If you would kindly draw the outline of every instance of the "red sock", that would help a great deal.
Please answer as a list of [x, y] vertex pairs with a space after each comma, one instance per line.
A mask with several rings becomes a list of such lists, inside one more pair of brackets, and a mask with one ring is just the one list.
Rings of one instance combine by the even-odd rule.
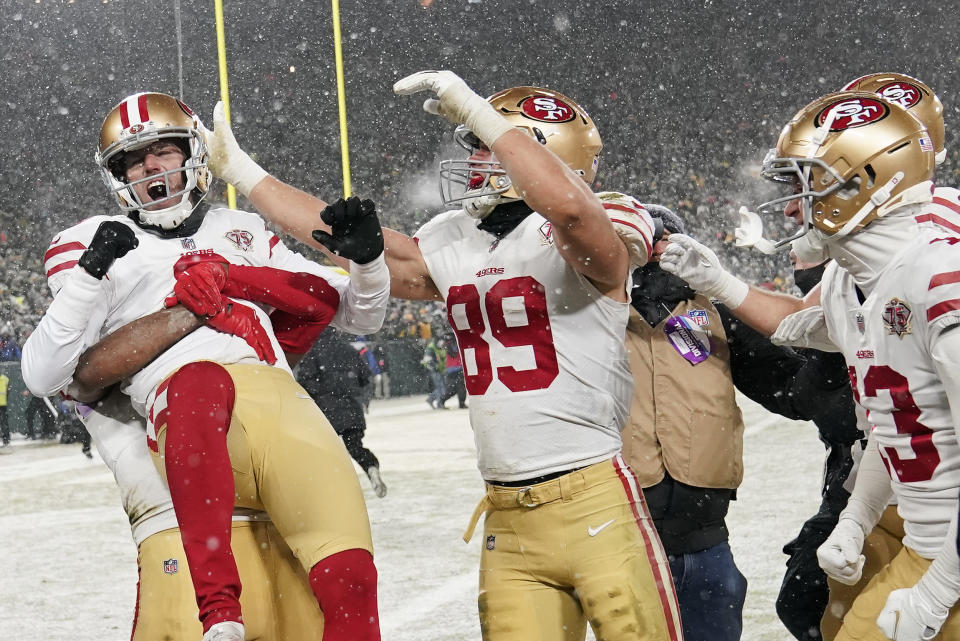
[[351, 549], [330, 556], [316, 564], [309, 572], [310, 584], [324, 616], [324, 628], [322, 641], [380, 641], [380, 635], [377, 604], [377, 572], [370, 553], [362, 549]]
[[173, 375], [167, 390], [167, 408], [165, 452], [165, 469], [199, 608], [199, 617], [205, 632], [214, 624], [223, 621], [242, 621], [239, 599], [241, 584], [230, 544], [234, 498], [234, 481], [226, 443], [235, 397], [234, 383], [224, 368], [213, 362], [196, 362], [184, 366]]

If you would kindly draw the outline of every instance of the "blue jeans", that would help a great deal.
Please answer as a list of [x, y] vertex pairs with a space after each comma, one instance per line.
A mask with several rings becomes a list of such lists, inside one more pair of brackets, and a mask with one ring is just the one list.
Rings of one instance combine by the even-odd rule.
[[742, 632], [742, 613], [747, 587], [747, 580], [735, 565], [729, 544], [724, 542], [702, 551], [678, 556], [669, 555], [669, 561], [678, 597], [685, 641], [738, 641]]
[[443, 374], [434, 370], [429, 370], [428, 374], [432, 382], [433, 388], [426, 399], [433, 405], [439, 406], [443, 401], [446, 392]]

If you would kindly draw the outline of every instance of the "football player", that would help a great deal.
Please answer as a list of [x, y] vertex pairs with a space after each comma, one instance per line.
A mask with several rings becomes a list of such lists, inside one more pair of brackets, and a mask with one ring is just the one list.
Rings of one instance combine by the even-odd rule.
[[[353, 333], [366, 334], [379, 330], [384, 314], [389, 276], [378, 253], [353, 254], [349, 278], [290, 252], [256, 215], [225, 209], [208, 209], [203, 202], [209, 176], [202, 123], [185, 104], [165, 94], [143, 93], [127, 97], [104, 119], [97, 158], [103, 177], [124, 215], [92, 217], [56, 236], [45, 258], [48, 280], [56, 298], [35, 333], [23, 362], [24, 380], [33, 390], [61, 390], [71, 382], [83, 349], [109, 333], [111, 338], [91, 358], [102, 375], [94, 389], [129, 375], [124, 390], [147, 421], [149, 446], [169, 484], [194, 585], [205, 639], [243, 640], [237, 570], [228, 545], [233, 505], [266, 511], [310, 576], [310, 586], [325, 615], [324, 639], [379, 639], [375, 576], [368, 520], [359, 484], [343, 445], [319, 410], [295, 382], [286, 361], [275, 356], [282, 348], [305, 354], [316, 335], [330, 321]], [[283, 332], [291, 342], [281, 346], [272, 329], [305, 326], [306, 332]], [[182, 303], [165, 314], [149, 314], [171, 303], [170, 294]], [[75, 384], [70, 390], [82, 400], [93, 392]], [[248, 300], [274, 309], [270, 316]]]
[[[145, 437], [143, 419], [134, 412], [127, 397], [117, 389], [92, 406], [78, 404], [78, 412], [104, 462], [114, 475], [138, 552], [138, 583], [131, 641], [150, 641], [167, 638], [183, 639], [200, 638], [203, 633], [197, 614], [198, 609], [169, 490], [153, 465]], [[323, 617], [309, 587], [307, 575], [264, 512], [238, 508], [234, 512], [231, 533], [231, 547], [244, 587], [241, 596], [247, 637], [290, 641], [316, 640], [323, 625]]]
[[960, 255], [952, 248], [960, 238], [939, 226], [926, 226], [917, 219], [944, 214], [946, 206], [933, 200], [934, 145], [925, 126], [903, 108], [871, 92], [840, 92], [817, 99], [798, 112], [784, 128], [774, 151], [764, 160], [764, 175], [787, 185], [792, 193], [760, 206], [761, 214], [784, 206], [784, 214], [801, 223], [797, 233], [780, 244], [809, 237], [807, 245], [831, 259], [819, 287], [802, 299], [751, 288], [724, 269], [713, 252], [687, 237], [673, 235], [660, 264], [706, 294], [717, 297], [748, 323], [772, 335], [783, 322], [791, 334], [805, 338], [808, 344], [840, 348], [847, 362], [857, 401], [867, 410], [872, 431], [853, 493], [832, 534], [818, 552], [822, 568], [835, 579], [855, 583], [861, 572], [863, 539], [875, 526], [893, 493], [905, 526], [904, 547], [859, 595], [845, 618], [837, 639], [911, 640], [960, 637], [960, 617], [951, 615], [960, 591], [960, 564], [955, 546], [960, 455], [956, 426], [960, 417], [960, 381], [954, 364], [960, 356], [960, 277]]
[[[829, 601], [821, 625], [822, 637], [827, 641], [833, 640], [842, 623], [843, 616], [849, 609], [854, 599], [873, 576], [893, 558], [900, 549], [903, 536], [903, 520], [897, 515], [895, 500], [883, 513], [877, 527], [867, 536], [863, 548], [865, 559], [861, 579], [853, 585], [846, 585], [828, 577]], [[873, 92], [906, 109], [923, 123], [930, 135], [935, 154], [935, 163], [938, 167], [946, 158], [943, 104], [932, 89], [920, 80], [901, 73], [882, 72], [864, 75], [848, 83], [843, 89]], [[921, 213], [917, 221], [927, 226], [937, 225], [954, 232], [960, 232], [960, 192], [953, 188], [937, 186], [934, 191], [933, 202], [944, 206], [936, 215]], [[854, 448], [855, 464], [847, 483], [852, 488], [862, 449]]]
[[[669, 567], [634, 475], [621, 458], [620, 428], [626, 418], [632, 386], [623, 339], [629, 306], [629, 269], [646, 262], [659, 231], [647, 212], [619, 193], [598, 198], [590, 189], [602, 144], [588, 113], [564, 95], [544, 89], [517, 86], [484, 100], [451, 71], [426, 71], [401, 79], [393, 88], [398, 94], [432, 92], [423, 108], [458, 125], [454, 137], [471, 153], [468, 159], [443, 161], [440, 170], [444, 201], [455, 208], [432, 219], [411, 238], [395, 230], [383, 229], [393, 296], [422, 300], [443, 300], [461, 352], [481, 473], [488, 487], [465, 536], [468, 541], [481, 514], [486, 514], [480, 573], [479, 609], [483, 639], [583, 640], [588, 620], [600, 639], [680, 639], [682, 631]], [[335, 237], [365, 222], [362, 213], [345, 205], [323, 209], [324, 203], [265, 174], [239, 147], [222, 117], [215, 115], [215, 128], [210, 138], [212, 171], [238, 187], [262, 213], [302, 241], [343, 254]]]

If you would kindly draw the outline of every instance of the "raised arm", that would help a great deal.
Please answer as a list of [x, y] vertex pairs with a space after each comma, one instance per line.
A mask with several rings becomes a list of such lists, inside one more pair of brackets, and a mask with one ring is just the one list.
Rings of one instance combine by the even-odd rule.
[[[334, 217], [342, 226], [337, 230], [328, 222], [334, 214], [329, 208], [338, 204], [330, 205], [324, 200], [281, 181], [267, 173], [240, 148], [225, 117], [222, 103], [218, 103], [214, 112], [214, 130], [206, 132], [211, 157], [208, 165], [215, 175], [234, 185], [266, 219], [280, 226], [283, 231], [307, 245], [321, 251], [342, 268], [352, 273], [351, 261], [347, 255], [330, 249], [328, 243], [317, 241], [318, 236], [326, 241], [329, 234], [335, 237], [354, 232], [345, 216]], [[403, 233], [389, 229], [382, 229], [381, 241], [391, 280], [391, 296], [410, 299], [431, 300], [440, 299], [439, 292], [431, 280], [419, 249], [413, 239]], [[358, 216], [363, 213], [355, 208], [348, 213]]]
[[558, 249], [565, 260], [576, 270], [589, 278], [606, 294], [620, 300], [627, 300], [624, 286], [628, 270], [627, 248], [619, 239], [598, 198], [590, 191], [589, 186], [558, 157], [532, 137], [514, 127], [485, 100], [470, 89], [462, 79], [451, 71], [423, 71], [402, 79], [394, 84], [394, 92], [403, 95], [426, 91], [436, 95], [424, 102], [424, 109], [430, 113], [442, 116], [455, 124], [464, 124], [491, 150], [511, 180], [514, 187], [528, 205], [552, 223]]

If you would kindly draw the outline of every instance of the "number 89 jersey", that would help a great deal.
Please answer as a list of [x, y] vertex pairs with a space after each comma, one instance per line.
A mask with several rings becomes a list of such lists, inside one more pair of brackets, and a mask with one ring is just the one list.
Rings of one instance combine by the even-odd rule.
[[831, 262], [824, 273], [821, 300], [831, 340], [841, 347], [849, 369], [856, 400], [865, 409], [899, 503], [899, 511], [905, 522], [905, 544], [925, 558], [933, 558], [943, 545], [949, 522], [956, 512], [960, 472], [960, 449], [947, 395], [934, 366], [930, 350], [943, 328], [960, 322], [960, 247], [955, 245], [960, 239], [940, 230], [917, 228], [917, 234], [888, 263], [870, 294], [861, 305], [852, 276]]
[[445, 299], [448, 318], [460, 347], [481, 474], [486, 481], [515, 481], [592, 464], [613, 457], [621, 448], [620, 429], [628, 415], [632, 383], [624, 342], [629, 305], [609, 299], [567, 264], [555, 247], [550, 223], [534, 211], [501, 240], [476, 228], [477, 222], [459, 210], [438, 215], [417, 232], [416, 238], [432, 279]]

